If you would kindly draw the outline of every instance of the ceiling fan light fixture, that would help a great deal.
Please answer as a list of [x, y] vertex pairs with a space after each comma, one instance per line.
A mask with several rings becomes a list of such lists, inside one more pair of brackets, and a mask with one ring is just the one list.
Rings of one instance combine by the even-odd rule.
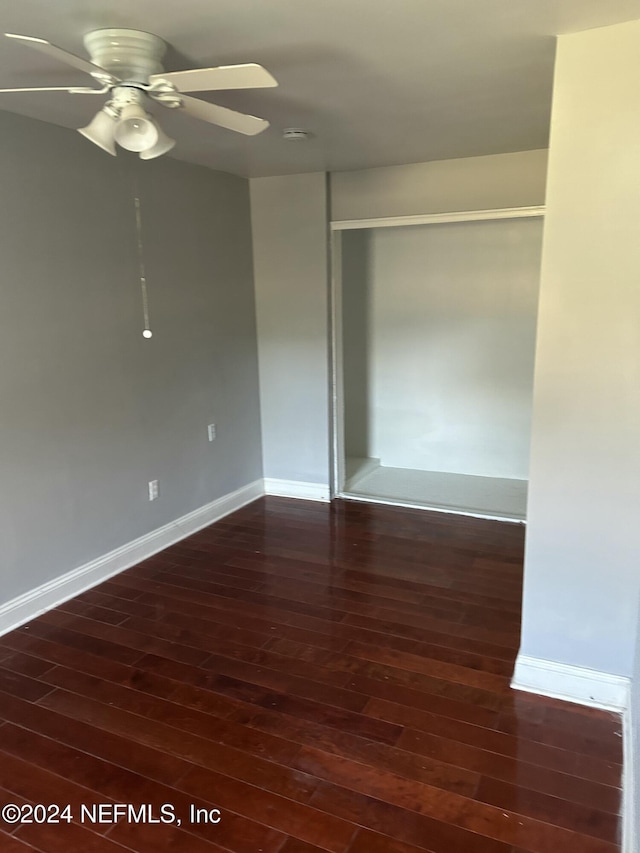
[[[277, 82], [265, 68], [255, 63], [249, 63], [165, 72], [161, 61], [167, 46], [161, 37], [138, 30], [118, 28], [103, 28], [87, 33], [84, 42], [91, 59], [82, 58], [40, 37], [5, 33], [15, 42], [93, 77], [101, 87], [51, 86], [0, 88], [0, 93], [55, 92], [107, 95], [109, 100], [87, 126], [79, 129], [80, 133], [113, 157], [117, 152], [116, 143], [146, 160], [158, 157], [172, 149], [176, 142], [166, 135], [146, 108], [150, 103], [177, 110], [206, 123], [252, 137], [270, 127], [268, 120], [185, 94], [192, 92], [252, 89], [278, 86]], [[285, 131], [286, 138], [304, 138], [306, 132], [296, 128]]]
[[139, 153], [153, 149], [159, 139], [159, 130], [153, 118], [138, 103], [131, 103], [124, 106], [120, 113], [120, 117], [116, 124], [114, 136], [117, 143], [127, 150]]
[[94, 117], [88, 125], [82, 128], [78, 129], [79, 133], [112, 156], [116, 156], [115, 140], [116, 120], [114, 115], [104, 107]]
[[142, 151], [139, 154], [140, 159], [147, 160], [161, 156], [171, 150], [175, 146], [176, 141], [168, 136], [162, 129], [160, 126], [157, 126], [158, 139], [153, 147]]

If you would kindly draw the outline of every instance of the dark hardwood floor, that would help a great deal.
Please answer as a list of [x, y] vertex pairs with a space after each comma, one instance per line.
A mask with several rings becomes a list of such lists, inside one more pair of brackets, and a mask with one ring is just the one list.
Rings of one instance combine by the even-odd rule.
[[[510, 690], [509, 684], [519, 640], [524, 529], [519, 525], [343, 501], [330, 505], [266, 497], [0, 639], [0, 805], [14, 804], [31, 823], [0, 822], [0, 851], [76, 852], [273, 853], [612, 853], [618, 852], [622, 727], [618, 716]], [[59, 823], [43, 823], [37, 804], [71, 806]], [[113, 804], [133, 804], [137, 813], [118, 816]]]

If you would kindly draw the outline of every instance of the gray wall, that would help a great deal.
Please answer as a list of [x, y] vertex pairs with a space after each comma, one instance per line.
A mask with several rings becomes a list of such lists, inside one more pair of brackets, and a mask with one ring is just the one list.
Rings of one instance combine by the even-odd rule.
[[640, 21], [559, 38], [555, 77], [536, 360], [521, 652], [526, 655], [624, 676], [632, 676], [640, 583], [637, 529], [640, 516], [640, 325], [640, 237], [640, 113], [637, 102], [640, 73]]
[[334, 221], [424, 214], [444, 212], [540, 205], [544, 203], [547, 150], [535, 150], [452, 160], [446, 160], [356, 171], [331, 173], [331, 217]]
[[[8, 600], [254, 480], [261, 476], [258, 385], [248, 186], [245, 180], [164, 158], [146, 163], [124, 155], [113, 159], [71, 131], [0, 112], [2, 151], [0, 162], [0, 535], [3, 556], [1, 601]], [[139, 177], [153, 339], [143, 340], [140, 288], [138, 283], [132, 186], [134, 171]], [[147, 482], [159, 478], [160, 499], [148, 502]], [[205, 430], [209, 421], [218, 424], [218, 438], [210, 444]]]
[[373, 229], [370, 238], [370, 339], [371, 345], [370, 454], [384, 466], [520, 479], [528, 476], [533, 367], [542, 231], [541, 219], [516, 219]]
[[328, 262], [326, 180], [323, 172], [298, 175], [254, 179], [250, 181], [259, 359], [264, 477], [328, 485], [329, 469], [328, 307]]
[[343, 393], [344, 401], [344, 447], [346, 456], [360, 458], [371, 456], [370, 437], [370, 406], [371, 384], [370, 368], [371, 364], [370, 333], [371, 309], [369, 279], [370, 275], [369, 260], [370, 233], [367, 229], [342, 232], [341, 258], [342, 324]]

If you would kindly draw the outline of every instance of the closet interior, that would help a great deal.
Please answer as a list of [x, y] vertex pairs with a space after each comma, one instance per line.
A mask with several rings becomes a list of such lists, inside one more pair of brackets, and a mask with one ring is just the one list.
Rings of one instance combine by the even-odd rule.
[[334, 224], [335, 390], [336, 416], [334, 469], [337, 493], [348, 497], [418, 506], [484, 516], [520, 520], [525, 519], [542, 228], [542, 215], [528, 209], [509, 211], [451, 215], [415, 224], [393, 223], [393, 227]]

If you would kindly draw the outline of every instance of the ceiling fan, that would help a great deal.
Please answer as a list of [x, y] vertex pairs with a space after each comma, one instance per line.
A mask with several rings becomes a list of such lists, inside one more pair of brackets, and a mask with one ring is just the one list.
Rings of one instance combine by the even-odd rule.
[[127, 150], [137, 152], [142, 159], [150, 159], [160, 156], [172, 149], [176, 142], [165, 134], [154, 118], [146, 109], [151, 101], [170, 109], [180, 109], [194, 118], [246, 135], [255, 135], [270, 126], [268, 121], [185, 95], [192, 92], [273, 87], [278, 85], [272, 75], [260, 65], [253, 63], [169, 72], [163, 70], [161, 61], [166, 49], [165, 41], [153, 34], [129, 29], [110, 28], [91, 31], [83, 39], [91, 60], [79, 57], [41, 38], [5, 33], [7, 37], [91, 75], [100, 87], [40, 87], [0, 89], [0, 93], [59, 91], [75, 94], [107, 95], [106, 102], [87, 126], [79, 129], [81, 134], [111, 155], [116, 156], [116, 143]]

